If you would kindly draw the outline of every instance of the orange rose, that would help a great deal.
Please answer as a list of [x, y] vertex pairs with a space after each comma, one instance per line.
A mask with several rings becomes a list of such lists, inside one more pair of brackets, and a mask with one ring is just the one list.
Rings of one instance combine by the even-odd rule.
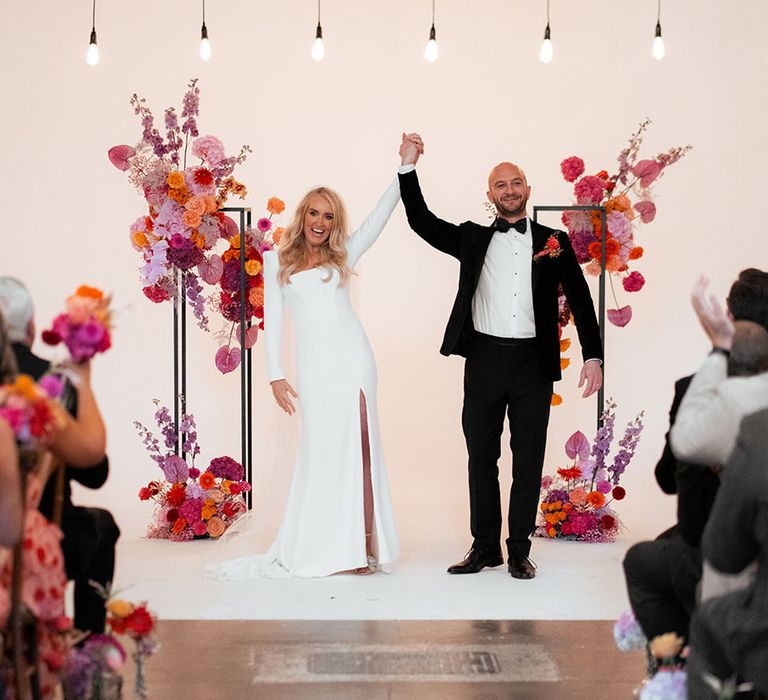
[[270, 197], [267, 203], [267, 211], [274, 215], [278, 215], [285, 210], [285, 205], [283, 201], [276, 197]]
[[202, 220], [201, 215], [197, 212], [192, 210], [188, 210], [183, 213], [182, 217], [182, 221], [184, 225], [190, 228], [197, 228], [201, 224]]
[[248, 260], [245, 265], [245, 269], [246, 273], [250, 276], [254, 276], [258, 275], [262, 268], [262, 264], [256, 260]]
[[218, 210], [219, 206], [215, 197], [208, 195], [202, 197], [205, 204], [205, 213], [213, 213]]
[[179, 171], [174, 171], [168, 174], [167, 182], [168, 186], [173, 189], [179, 189], [185, 187], [185, 179], [183, 173]]
[[264, 289], [261, 287], [253, 287], [249, 292], [248, 299], [251, 305], [255, 307], [259, 307], [263, 306], [264, 302]]
[[184, 204], [185, 208], [189, 211], [193, 211], [197, 213], [201, 216], [205, 213], [206, 209], [206, 203], [203, 197], [197, 196], [193, 196]]
[[226, 529], [226, 525], [222, 519], [217, 516], [211, 518], [208, 522], [206, 527], [208, 535], [213, 538], [218, 538], [223, 534]]

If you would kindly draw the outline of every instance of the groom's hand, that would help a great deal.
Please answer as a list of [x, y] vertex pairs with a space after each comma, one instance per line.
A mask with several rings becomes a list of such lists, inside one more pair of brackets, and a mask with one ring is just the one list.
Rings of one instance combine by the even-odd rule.
[[401, 160], [401, 165], [405, 165], [416, 164], [420, 156], [424, 151], [424, 146], [421, 137], [416, 133], [407, 134], [403, 132], [399, 153]]
[[583, 366], [581, 372], [578, 387], [580, 388], [587, 383], [582, 396], [586, 398], [598, 391], [602, 385], [602, 370], [600, 362], [596, 361], [587, 361]]

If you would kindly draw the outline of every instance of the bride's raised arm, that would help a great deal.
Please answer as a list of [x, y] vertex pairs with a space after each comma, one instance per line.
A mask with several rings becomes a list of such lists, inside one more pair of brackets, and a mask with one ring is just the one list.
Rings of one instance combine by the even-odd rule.
[[347, 242], [348, 266], [352, 269], [359, 259], [371, 246], [376, 241], [390, 217], [400, 198], [399, 181], [396, 176], [385, 191], [372, 211], [360, 226], [352, 233]]

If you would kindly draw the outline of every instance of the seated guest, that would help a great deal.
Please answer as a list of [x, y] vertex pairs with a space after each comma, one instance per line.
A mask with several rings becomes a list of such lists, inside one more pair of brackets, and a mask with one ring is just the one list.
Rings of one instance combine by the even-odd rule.
[[691, 624], [690, 655], [688, 661], [688, 698], [695, 700], [724, 697], [714, 691], [706, 679], [708, 675], [723, 681], [735, 676], [737, 680], [752, 683], [756, 691], [765, 695], [768, 691], [768, 409], [744, 418], [736, 446], [723, 473], [721, 486], [703, 537], [702, 547], [704, 556], [716, 569], [724, 572], [737, 573], [754, 560], [760, 562], [757, 575], [747, 589], [727, 594], [704, 603], [697, 611]]
[[[638, 543], [628, 550], [624, 562], [624, 569], [631, 606], [640, 625], [648, 639], [671, 631], [686, 639], [691, 614], [696, 604], [696, 592], [702, 573], [702, 559], [699, 545], [719, 484], [719, 466], [678, 461], [670, 448], [670, 433], [674, 431], [679, 419], [678, 411], [691, 383], [691, 376], [676, 382], [674, 399], [670, 413], [670, 426], [664, 450], [654, 472], [660, 487], [667, 493], [677, 493], [677, 524], [654, 541]], [[728, 299], [729, 313], [736, 321], [734, 335], [728, 341], [734, 348], [730, 371], [743, 375], [761, 373], [768, 358], [768, 332], [760, 323], [768, 323], [768, 274], [755, 270], [743, 271], [730, 290]]]
[[[56, 474], [48, 481], [38, 509], [48, 518], [52, 518], [58, 508], [60, 515], [60, 526], [64, 534], [62, 545], [68, 579], [75, 581], [74, 603], [75, 607], [74, 624], [77, 629], [99, 633], [104, 631], [105, 615], [104, 601], [89, 581], [94, 581], [106, 587], [111, 583], [114, 571], [115, 547], [120, 532], [110, 512], [100, 508], [75, 506], [71, 499], [71, 482], [74, 481], [88, 488], [97, 489], [103, 485], [108, 475], [108, 460], [101, 452], [101, 456], [94, 460], [92, 455], [81, 455], [82, 459], [67, 462], [60, 490], [57, 494]], [[0, 305], [6, 316], [13, 349], [20, 371], [37, 379], [49, 370], [50, 364], [32, 353], [31, 348], [35, 333], [33, 302], [27, 290], [17, 279], [5, 277], [0, 279]], [[96, 415], [102, 421], [88, 380], [75, 394], [68, 408], [78, 420]], [[80, 372], [90, 374], [90, 368], [86, 365], [78, 368]]]

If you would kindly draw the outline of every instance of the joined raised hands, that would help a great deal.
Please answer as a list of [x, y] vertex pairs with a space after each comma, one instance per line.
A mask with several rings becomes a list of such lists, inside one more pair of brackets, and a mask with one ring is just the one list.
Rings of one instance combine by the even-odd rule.
[[419, 133], [413, 133], [407, 134], [403, 131], [401, 144], [399, 150], [399, 154], [401, 158], [401, 165], [416, 164], [419, 158], [424, 152], [424, 145]]
[[692, 304], [701, 325], [704, 331], [714, 346], [727, 350], [731, 349], [734, 333], [734, 325], [732, 320], [715, 295], [708, 293], [709, 279], [703, 275], [698, 278], [691, 295]]
[[297, 398], [298, 395], [291, 385], [284, 379], [272, 381], [271, 386], [275, 400], [280, 408], [285, 411], [288, 415], [292, 415], [297, 411], [291, 397]]

